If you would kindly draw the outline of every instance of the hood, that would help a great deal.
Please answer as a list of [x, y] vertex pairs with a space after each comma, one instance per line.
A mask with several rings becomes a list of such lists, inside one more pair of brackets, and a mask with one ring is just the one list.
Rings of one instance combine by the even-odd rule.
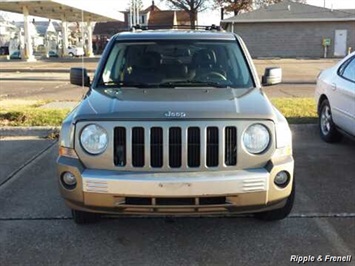
[[75, 120], [121, 120], [156, 120], [179, 119], [265, 119], [274, 120], [274, 112], [271, 104], [261, 90], [257, 89], [248, 90], [244, 89], [198, 89], [194, 88], [156, 89], [135, 89], [107, 89], [103, 91], [92, 90], [79, 106], [76, 111]]

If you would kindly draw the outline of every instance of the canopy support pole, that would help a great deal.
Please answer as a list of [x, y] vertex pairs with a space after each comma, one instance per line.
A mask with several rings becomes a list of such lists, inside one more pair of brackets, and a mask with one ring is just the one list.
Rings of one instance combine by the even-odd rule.
[[33, 53], [32, 40], [30, 30], [29, 13], [29, 11], [27, 7], [23, 5], [24, 24], [24, 28], [25, 38], [24, 43], [25, 41], [24, 53], [24, 57], [27, 62], [32, 62], [36, 61], [35, 56], [34, 58]]

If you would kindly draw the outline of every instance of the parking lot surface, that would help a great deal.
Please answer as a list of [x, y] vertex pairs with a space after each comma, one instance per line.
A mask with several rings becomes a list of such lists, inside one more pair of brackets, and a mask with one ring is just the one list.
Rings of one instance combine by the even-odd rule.
[[[0, 265], [7, 265], [296, 265], [290, 259], [292, 255], [311, 256], [328, 255], [341, 256], [352, 255], [352, 262], [328, 263], [323, 265], [354, 265], [355, 245], [355, 184], [354, 180], [355, 166], [355, 142], [345, 139], [335, 146], [321, 142], [315, 125], [292, 126], [294, 141], [294, 153], [296, 165], [296, 188], [297, 194], [294, 209], [289, 217], [279, 222], [261, 222], [249, 217], [170, 218], [104, 217], [100, 223], [82, 226], [75, 225], [58, 192], [55, 163], [58, 145], [55, 141], [32, 137], [2, 137], [0, 144], [1, 168], [8, 164], [8, 170], [1, 171], [0, 180], [4, 181], [0, 187]], [[14, 149], [18, 157], [14, 157]]]
[[[84, 59], [53, 59], [45, 61], [40, 61], [32, 63], [17, 61], [0, 62], [0, 100], [15, 99], [47, 100], [56, 101], [79, 101], [87, 89], [69, 84], [69, 69], [72, 67], [86, 67], [92, 77], [98, 62], [99, 58]], [[275, 86], [264, 87], [264, 90], [269, 97], [313, 97], [315, 88], [316, 78], [320, 71], [333, 65], [340, 60], [336, 59], [320, 59], [316, 60], [294, 59], [258, 59], [254, 61], [259, 76], [262, 76], [265, 68], [270, 67], [281, 67], [283, 74], [283, 83]]]

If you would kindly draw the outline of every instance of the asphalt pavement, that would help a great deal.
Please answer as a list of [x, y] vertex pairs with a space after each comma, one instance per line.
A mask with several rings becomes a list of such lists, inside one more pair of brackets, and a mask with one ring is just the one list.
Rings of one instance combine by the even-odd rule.
[[[20, 61], [9, 61], [1, 62], [0, 67], [0, 100], [17, 99], [59, 101], [79, 101], [88, 89], [69, 84], [69, 69], [72, 67], [86, 67], [92, 77], [95, 69], [98, 63], [99, 57], [95, 58], [83, 58], [51, 59], [39, 61], [31, 63]], [[319, 72], [335, 64], [340, 59], [320, 59], [316, 60], [296, 59], [258, 59], [254, 61], [258, 73], [261, 78], [266, 67], [281, 67], [283, 72], [283, 80], [282, 84], [266, 87], [263, 89], [269, 97], [313, 97], [316, 82], [316, 78]]]
[[261, 222], [245, 216], [204, 218], [156, 218], [104, 217], [99, 223], [83, 226], [79, 226], [74, 223], [58, 192], [55, 162], [58, 148], [56, 141], [31, 136], [3, 137], [0, 142], [0, 156], [2, 159], [0, 177], [0, 265], [171, 265], [296, 265], [290, 259], [292, 255], [309, 256], [352, 256], [352, 262], [334, 263], [324, 263], [324, 265], [354, 265], [355, 247], [355, 185], [354, 181], [355, 163], [355, 142], [347, 139], [338, 144], [332, 145], [321, 142], [315, 125], [292, 126], [294, 138], [294, 155], [296, 164], [297, 194], [294, 209], [289, 217], [279, 222]]

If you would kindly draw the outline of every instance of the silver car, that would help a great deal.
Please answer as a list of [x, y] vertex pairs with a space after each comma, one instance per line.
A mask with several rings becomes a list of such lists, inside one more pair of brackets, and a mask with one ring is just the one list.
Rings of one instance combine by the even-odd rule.
[[[71, 69], [71, 84], [89, 87], [86, 97], [69, 115], [62, 124], [58, 163], [58, 176], [60, 191], [68, 207], [72, 209], [74, 221], [79, 224], [96, 221], [101, 214], [129, 215], [200, 215], [239, 213], [250, 213], [263, 220], [276, 220], [285, 218], [291, 212], [295, 194], [291, 131], [285, 118], [270, 102], [263, 91], [250, 56], [240, 36], [213, 28], [205, 31], [137, 31], [118, 34], [111, 38], [98, 65], [94, 78], [91, 82], [84, 68]], [[281, 81], [280, 71], [268, 71], [263, 79], [267, 86]]]
[[355, 138], [355, 51], [346, 57], [334, 66], [321, 72], [317, 80], [317, 84], [315, 94], [316, 100], [318, 104], [319, 124], [319, 131], [322, 139], [327, 142], [336, 142], [341, 140], [343, 134], [349, 135]]

